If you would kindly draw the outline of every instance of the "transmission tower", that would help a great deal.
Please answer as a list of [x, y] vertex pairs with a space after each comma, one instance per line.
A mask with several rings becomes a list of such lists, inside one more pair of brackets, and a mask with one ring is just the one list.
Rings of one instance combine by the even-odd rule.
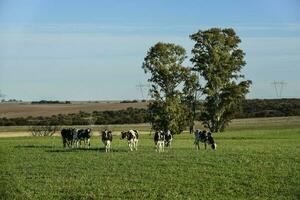
[[271, 84], [273, 85], [275, 92], [277, 98], [281, 98], [282, 96], [283, 91], [285, 87], [287, 84], [286, 82], [282, 81], [273, 81]]
[[[150, 85], [148, 84], [140, 84], [142, 83], [139, 84], [136, 86], [139, 91], [141, 94], [142, 100], [146, 99], [145, 98], [144, 93], [145, 88], [147, 90], [147, 92], [150, 87]], [[147, 93], [147, 97], [148, 99], [148, 95]]]

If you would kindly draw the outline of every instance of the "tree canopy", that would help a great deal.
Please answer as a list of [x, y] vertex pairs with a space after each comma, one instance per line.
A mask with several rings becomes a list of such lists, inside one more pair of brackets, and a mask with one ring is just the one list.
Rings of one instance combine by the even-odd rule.
[[215, 132], [223, 131], [233, 117], [241, 101], [249, 91], [251, 81], [244, 79], [244, 75], [242, 75], [240, 71], [246, 64], [244, 57], [245, 53], [238, 46], [241, 41], [233, 29], [229, 28], [225, 29], [213, 28], [212, 29], [201, 31], [191, 35], [190, 37], [195, 43], [192, 52], [193, 57], [189, 60], [194, 64], [192, 70], [198, 72], [203, 80], [205, 81], [205, 84], [201, 91], [205, 96], [205, 101], [201, 115], [201, 119], [204, 125], [212, 131]]
[[186, 104], [188, 97], [193, 93], [191, 92], [196, 82], [196, 77], [191, 72], [190, 68], [183, 66], [183, 63], [186, 58], [186, 52], [184, 48], [178, 45], [160, 42], [151, 47], [146, 56], [142, 67], [146, 73], [150, 74], [149, 82], [151, 83], [150, 93], [153, 100], [149, 105], [150, 119], [154, 130], [161, 130], [165, 131], [170, 130], [173, 134], [182, 132], [188, 124], [189, 118], [190, 116], [186, 113], [190, 111], [190, 107]]

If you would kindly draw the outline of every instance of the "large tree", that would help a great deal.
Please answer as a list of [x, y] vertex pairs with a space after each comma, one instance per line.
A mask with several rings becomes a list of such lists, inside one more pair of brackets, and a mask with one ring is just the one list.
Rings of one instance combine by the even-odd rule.
[[144, 60], [142, 67], [146, 73], [150, 74], [150, 78], [148, 80], [151, 85], [150, 93], [153, 100], [149, 103], [150, 120], [154, 130], [161, 130], [165, 131], [169, 130], [174, 134], [181, 133], [189, 123], [189, 115], [186, 115], [190, 108], [188, 105], [187, 100], [193, 88], [193, 83], [197, 82], [194, 75], [191, 74], [191, 69], [183, 66], [183, 63], [186, 58], [186, 52], [184, 48], [178, 45], [167, 43], [162, 43], [160, 42], [150, 48]]
[[244, 79], [244, 75], [241, 74], [241, 70], [246, 64], [244, 57], [244, 53], [238, 46], [241, 41], [233, 29], [229, 28], [227, 29], [214, 28], [207, 30], [197, 32], [189, 37], [195, 42], [192, 52], [193, 56], [190, 61], [194, 64], [193, 70], [199, 73], [204, 80], [205, 84], [201, 92], [205, 95], [205, 100], [201, 117], [203, 124], [213, 132], [223, 131], [233, 117], [241, 101], [249, 91], [251, 81]]

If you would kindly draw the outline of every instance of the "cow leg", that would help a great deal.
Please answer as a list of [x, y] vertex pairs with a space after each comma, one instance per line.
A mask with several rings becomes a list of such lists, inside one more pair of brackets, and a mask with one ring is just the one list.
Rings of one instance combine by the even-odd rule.
[[108, 140], [107, 147], [107, 152], [110, 152], [110, 144]]
[[67, 139], [63, 138], [63, 148], [66, 148], [66, 140]]
[[159, 152], [159, 143], [156, 143], [156, 151]]
[[196, 139], [195, 138], [194, 144], [196, 149], [198, 150], [198, 144]]
[[68, 147], [68, 148], [73, 147], [71, 145], [71, 141], [69, 140], [67, 140], [66, 143]]
[[128, 148], [129, 146], [130, 151], [132, 151], [132, 146], [130, 141], [128, 144]]
[[163, 152], [163, 148], [164, 142], [160, 142], [160, 145], [159, 152]]
[[136, 139], [135, 144], [135, 149], [137, 152], [138, 141]]
[[90, 147], [90, 139], [91, 138], [87, 139], [88, 150]]
[[207, 148], [207, 144], [208, 143], [204, 142], [205, 146], [205, 151]]

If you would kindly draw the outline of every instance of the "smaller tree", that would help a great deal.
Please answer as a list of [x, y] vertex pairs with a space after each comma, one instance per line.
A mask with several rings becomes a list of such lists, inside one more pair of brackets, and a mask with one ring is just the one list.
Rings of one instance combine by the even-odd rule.
[[149, 104], [150, 121], [154, 130], [161, 130], [165, 131], [170, 130], [173, 134], [182, 132], [188, 124], [188, 115], [185, 113], [188, 109], [186, 101], [188, 99], [186, 96], [190, 91], [189, 85], [186, 83], [192, 83], [188, 79], [192, 77], [190, 69], [182, 65], [186, 57], [186, 52], [184, 48], [178, 45], [167, 43], [162, 43], [160, 42], [151, 47], [146, 56], [142, 67], [146, 73], [150, 73], [150, 77], [148, 80], [151, 85], [150, 93], [153, 100]]

